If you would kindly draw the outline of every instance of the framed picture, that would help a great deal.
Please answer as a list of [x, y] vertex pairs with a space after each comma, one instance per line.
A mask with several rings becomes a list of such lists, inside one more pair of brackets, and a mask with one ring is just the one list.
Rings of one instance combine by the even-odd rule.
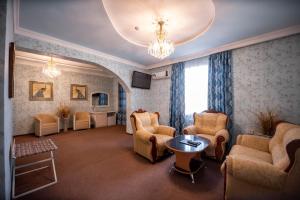
[[30, 81], [29, 84], [29, 100], [32, 101], [53, 101], [53, 83], [51, 82], [44, 82]]
[[87, 86], [85, 85], [71, 84], [70, 94], [71, 100], [87, 100]]

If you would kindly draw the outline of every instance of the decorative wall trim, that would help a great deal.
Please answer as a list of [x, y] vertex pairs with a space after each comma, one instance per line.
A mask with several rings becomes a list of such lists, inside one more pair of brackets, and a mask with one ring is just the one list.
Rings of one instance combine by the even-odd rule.
[[162, 62], [156, 64], [150, 65], [147, 66], [147, 69], [151, 69], [169, 65], [176, 63], [194, 59], [207, 56], [216, 53], [228, 50], [236, 49], [268, 41], [288, 36], [300, 33], [300, 25], [295, 25], [297, 26], [293, 26], [279, 30], [252, 37], [238, 41], [224, 45], [215, 48], [211, 48], [191, 55], [185, 56], [170, 60], [166, 60]]
[[50, 36], [45, 34], [43, 34], [30, 30], [20, 27], [19, 20], [19, 18], [20, 0], [14, 0], [14, 33], [17, 34], [29, 37], [35, 39], [40, 40], [51, 43], [58, 44], [62, 46], [80, 51], [90, 54], [91, 54], [107, 59], [111, 60], [128, 65], [130, 65], [138, 68], [145, 69], [146, 66], [123, 58], [118, 57], [89, 48], [76, 44]]
[[[115, 76], [103, 73], [103, 70], [96, 66], [95, 67], [84, 64], [82, 65], [74, 65], [74, 63], [70, 64], [63, 63], [59, 62], [56, 62], [57, 67], [58, 67], [63, 71], [78, 73], [83, 74], [99, 76], [104, 77], [112, 78]], [[47, 64], [47, 61], [40, 59], [27, 57], [19, 55], [16, 55], [16, 64], [32, 66], [37, 67], [42, 67]]]

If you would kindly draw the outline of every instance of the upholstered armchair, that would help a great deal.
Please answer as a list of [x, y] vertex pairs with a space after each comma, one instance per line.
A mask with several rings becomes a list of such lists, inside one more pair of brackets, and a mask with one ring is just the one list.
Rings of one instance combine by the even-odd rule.
[[73, 116], [73, 130], [89, 129], [91, 124], [90, 119], [90, 113], [88, 112], [75, 112]]
[[218, 160], [222, 160], [224, 156], [225, 150], [225, 144], [228, 142], [229, 138], [229, 134], [227, 129], [228, 117], [223, 113], [218, 112], [211, 110], [207, 111], [205, 111], [201, 113], [194, 113], [194, 124], [185, 128], [184, 129], [184, 134], [191, 134], [206, 138], [210, 140], [210, 144], [209, 146], [205, 151], [205, 152], [208, 157], [212, 157], [217, 159]]
[[288, 123], [280, 123], [276, 128], [275, 134], [272, 139], [264, 136], [248, 135], [238, 135], [236, 145], [234, 145], [222, 165], [221, 169], [225, 177], [225, 199], [240, 199], [238, 200], [249, 199], [300, 199], [299, 184], [300, 186], [300, 126]]
[[143, 110], [139, 110], [132, 113], [130, 117], [133, 131], [134, 151], [139, 154], [148, 159], [153, 163], [160, 157], [164, 155], [167, 151], [165, 144], [165, 142], [171, 139], [175, 136], [175, 129], [171, 127], [167, 126], [159, 125], [159, 112], [153, 113], [147, 112]]
[[41, 136], [50, 134], [55, 133], [59, 133], [60, 127], [59, 123], [59, 119], [57, 116], [49, 114], [39, 114], [34, 117], [35, 121], [35, 135], [37, 136]]

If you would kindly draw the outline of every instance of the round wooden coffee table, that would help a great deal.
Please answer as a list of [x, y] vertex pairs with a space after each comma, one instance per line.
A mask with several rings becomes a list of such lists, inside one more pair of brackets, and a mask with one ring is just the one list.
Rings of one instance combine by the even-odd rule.
[[[204, 165], [204, 163], [202, 159], [201, 158], [200, 153], [206, 149], [210, 143], [208, 139], [201, 137], [193, 135], [180, 135], [166, 142], [166, 144], [167, 148], [174, 152], [176, 156], [176, 160], [170, 170], [171, 173], [173, 169], [181, 173], [188, 174], [189, 174], [192, 180], [192, 183], [194, 183], [194, 176], [192, 176], [200, 170]], [[186, 144], [187, 140], [198, 141], [201, 143], [197, 146], [195, 146], [188, 144]]]

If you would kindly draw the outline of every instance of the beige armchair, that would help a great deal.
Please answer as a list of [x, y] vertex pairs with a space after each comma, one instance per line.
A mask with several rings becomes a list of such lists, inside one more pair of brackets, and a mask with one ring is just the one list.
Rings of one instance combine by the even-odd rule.
[[57, 116], [49, 114], [39, 114], [34, 117], [35, 121], [35, 135], [37, 136], [41, 136], [50, 134], [55, 133], [59, 133], [60, 127], [59, 119]]
[[167, 126], [159, 125], [158, 121], [159, 119], [159, 112], [154, 113], [150, 113], [143, 110], [139, 110], [132, 113], [130, 117], [131, 119], [131, 123], [133, 131], [134, 151], [139, 154], [150, 160], [151, 162], [155, 162], [158, 158], [164, 155], [167, 151], [165, 144], [165, 142], [171, 139], [175, 136], [175, 129], [171, 127]]
[[218, 160], [222, 160], [224, 156], [225, 150], [225, 144], [228, 142], [229, 138], [229, 134], [227, 129], [228, 118], [225, 114], [211, 110], [209, 111], [205, 111], [199, 114], [195, 113], [194, 114], [194, 125], [189, 126], [185, 128], [184, 129], [184, 134], [193, 134], [210, 140], [210, 144], [209, 146], [205, 151], [206, 155], [210, 157], [216, 158]]
[[238, 200], [249, 199], [300, 199], [299, 184], [300, 186], [300, 126], [288, 123], [281, 123], [277, 126], [274, 138], [268, 138], [263, 136], [249, 135], [238, 135], [237, 142], [232, 148], [226, 159], [222, 165], [221, 169], [225, 176], [225, 199], [240, 199]]
[[75, 112], [73, 116], [73, 130], [89, 129], [91, 124], [90, 119], [90, 113], [88, 112]]

